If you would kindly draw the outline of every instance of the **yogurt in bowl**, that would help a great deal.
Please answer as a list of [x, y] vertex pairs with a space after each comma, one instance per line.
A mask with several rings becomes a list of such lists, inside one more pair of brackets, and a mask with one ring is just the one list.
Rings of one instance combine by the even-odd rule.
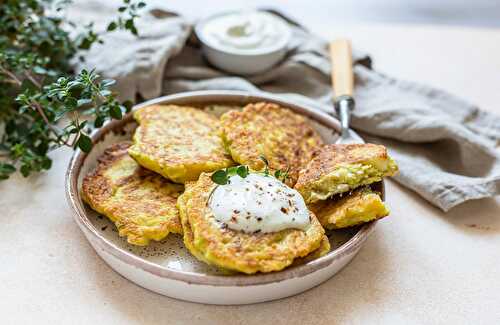
[[238, 11], [218, 14], [207, 18], [199, 22], [195, 27], [195, 31], [202, 44], [203, 51], [208, 61], [215, 66], [221, 69], [232, 73], [244, 75], [256, 74], [267, 70], [283, 58], [286, 53], [291, 36], [291, 31], [287, 22], [280, 17], [270, 13], [261, 11]]

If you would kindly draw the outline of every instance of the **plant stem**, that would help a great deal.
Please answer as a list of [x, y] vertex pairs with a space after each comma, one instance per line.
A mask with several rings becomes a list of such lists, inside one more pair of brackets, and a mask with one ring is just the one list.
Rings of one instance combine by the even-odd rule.
[[1, 65], [0, 66], [0, 72], [1, 72], [9, 77], [11, 81], [19, 86], [23, 85], [22, 84], [22, 82], [18, 79], [16, 75], [10, 71], [6, 69]]
[[[59, 138], [60, 138], [60, 131], [52, 124], [51, 124], [42, 108], [38, 102], [31, 102], [32, 105], [38, 113], [42, 118], [43, 120], [53, 133]], [[63, 143], [68, 146], [69, 144], [67, 140], [66, 139]]]
[[31, 75], [29, 72], [24, 72], [24, 74], [37, 88], [41, 89], [42, 87], [40, 83], [32, 76]]

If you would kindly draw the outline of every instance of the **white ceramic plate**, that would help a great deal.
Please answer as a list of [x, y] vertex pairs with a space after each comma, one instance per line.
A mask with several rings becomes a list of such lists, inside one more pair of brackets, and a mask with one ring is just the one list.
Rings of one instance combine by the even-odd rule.
[[[82, 178], [96, 166], [97, 159], [111, 143], [130, 138], [136, 125], [130, 113], [121, 120], [108, 123], [92, 135], [94, 146], [90, 153], [86, 154], [79, 150], [75, 151], [69, 165], [66, 177], [66, 191], [69, 204], [74, 211], [76, 222], [98, 254], [116, 271], [140, 286], [164, 295], [188, 301], [211, 304], [249, 304], [277, 299], [297, 294], [318, 285], [331, 277], [349, 262], [357, 253], [375, 226], [375, 221], [359, 227], [336, 231], [329, 234], [332, 250], [327, 255], [303, 265], [288, 268], [282, 271], [265, 274], [249, 275], [223, 275], [214, 268], [200, 262], [190, 255], [184, 246], [180, 235], [171, 234], [162, 242], [153, 242], [147, 247], [138, 247], [128, 244], [125, 239], [119, 237], [115, 227], [108, 219], [97, 214], [82, 202], [80, 195]], [[338, 121], [327, 114], [274, 97], [229, 91], [201, 91], [178, 94], [159, 98], [137, 105], [134, 109], [148, 105], [161, 103], [197, 106], [217, 115], [222, 113], [228, 106], [241, 107], [250, 102], [265, 101], [277, 103], [309, 118], [313, 126], [320, 134], [326, 142], [332, 143], [336, 138], [339, 127]], [[383, 193], [383, 183], [377, 183], [377, 190]]]

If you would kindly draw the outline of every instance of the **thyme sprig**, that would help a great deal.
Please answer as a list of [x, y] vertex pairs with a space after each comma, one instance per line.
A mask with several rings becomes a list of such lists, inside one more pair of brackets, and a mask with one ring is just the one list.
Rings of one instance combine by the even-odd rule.
[[249, 172], [249, 167], [245, 165], [238, 165], [240, 166], [229, 167], [224, 169], [218, 170], [212, 174], [211, 178], [214, 183], [221, 185], [225, 185], [229, 183], [230, 183], [230, 177], [233, 176], [238, 175], [242, 178], [246, 178], [248, 176]]
[[[56, 13], [64, 8], [57, 7], [55, 12], [47, 8], [56, 2], [41, 0], [27, 0], [25, 1], [0, 1], [0, 180], [5, 180], [18, 170], [25, 176], [51, 168], [52, 161], [48, 154], [52, 150], [62, 146], [77, 148], [87, 152], [92, 148], [92, 141], [88, 135], [92, 128], [99, 128], [107, 119], [121, 119], [123, 114], [130, 110], [130, 102], [120, 103], [110, 88], [115, 81], [102, 79], [93, 70], [74, 71], [70, 63], [72, 59], [79, 57], [94, 44], [103, 42], [103, 35], [114, 30], [127, 30], [133, 34], [138, 34], [134, 23], [145, 3], [139, 0], [122, 0], [122, 5], [118, 10], [118, 16], [107, 26], [107, 31], [97, 32], [92, 23], [86, 25], [84, 30], [73, 35], [77, 26]], [[66, 5], [72, 1], [60, 1]]]
[[[246, 178], [250, 172], [248, 165], [239, 165], [218, 170], [213, 173], [210, 179], [215, 183], [219, 185], [225, 185], [230, 183], [230, 177], [238, 175], [242, 178]], [[290, 168], [288, 167], [285, 171], [278, 169], [274, 172], [274, 177], [284, 183], [289, 178], [289, 174]], [[267, 177], [271, 175], [269, 167], [269, 161], [262, 155], [258, 157], [264, 162], [265, 166], [264, 171], [260, 172]]]

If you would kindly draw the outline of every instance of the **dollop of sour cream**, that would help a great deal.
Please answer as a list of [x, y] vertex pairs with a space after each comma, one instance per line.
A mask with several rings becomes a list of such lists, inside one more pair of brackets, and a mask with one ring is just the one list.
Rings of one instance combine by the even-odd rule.
[[274, 177], [251, 173], [245, 179], [237, 175], [231, 177], [227, 185], [219, 185], [212, 194], [209, 204], [216, 220], [231, 229], [248, 233], [269, 233], [292, 228], [305, 230], [310, 223], [309, 212], [301, 195], [295, 190], [289, 187]]
[[257, 11], [251, 11], [249, 12], [235, 12], [216, 16], [206, 21], [200, 30], [202, 39], [210, 45], [230, 51], [245, 52], [254, 52], [259, 50], [263, 50], [278, 46], [289, 39], [290, 30], [286, 22], [279, 17], [270, 13]]

